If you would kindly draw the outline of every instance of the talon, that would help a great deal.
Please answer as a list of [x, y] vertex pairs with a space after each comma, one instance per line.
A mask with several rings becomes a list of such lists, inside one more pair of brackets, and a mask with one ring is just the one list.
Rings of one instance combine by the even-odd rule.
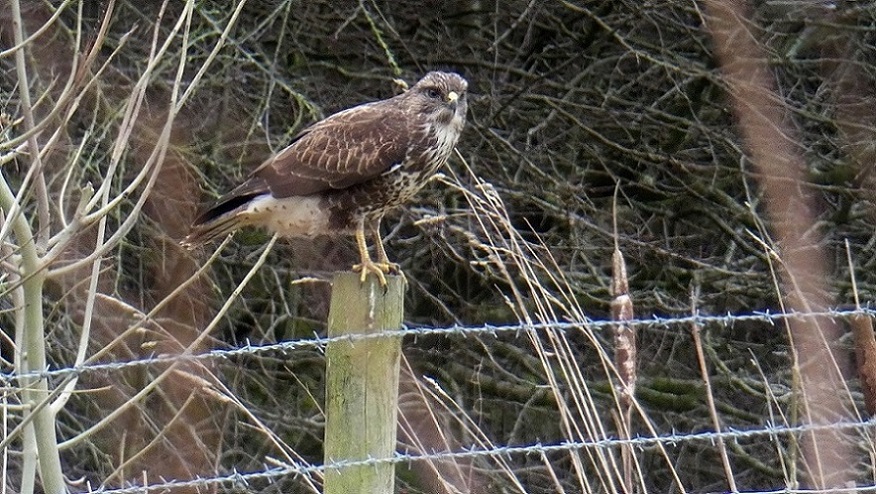
[[406, 276], [402, 270], [396, 264], [397, 271], [395, 274], [401, 277], [403, 288], [407, 286], [408, 285], [408, 281]]
[[377, 258], [376, 262], [372, 260], [369, 254], [365, 240], [365, 234], [366, 218], [360, 219], [356, 229], [355, 234], [361, 262], [352, 267], [354, 272], [360, 272], [360, 281], [364, 284], [369, 273], [373, 273], [378, 279], [382, 287], [386, 290], [388, 285], [385, 274], [401, 275], [404, 284], [407, 284], [407, 280], [398, 264], [390, 261], [387, 257], [379, 231], [379, 225], [380, 217], [369, 220], [368, 226], [373, 237]]
[[392, 267], [386, 264], [376, 263], [369, 259], [365, 262], [354, 265], [351, 269], [355, 272], [360, 272], [360, 282], [365, 283], [369, 274], [373, 274], [377, 277], [380, 284], [383, 288], [387, 286], [387, 282], [385, 274], [389, 274]]

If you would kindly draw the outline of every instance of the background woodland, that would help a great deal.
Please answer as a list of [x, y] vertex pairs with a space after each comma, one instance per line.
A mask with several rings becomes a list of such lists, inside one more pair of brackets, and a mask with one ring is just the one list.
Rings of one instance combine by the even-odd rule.
[[[311, 339], [324, 333], [331, 274], [356, 262], [352, 239], [280, 240], [267, 252], [268, 232], [241, 230], [229, 241], [191, 254], [177, 245], [200, 208], [229, 189], [308, 124], [348, 106], [396, 94], [396, 78], [412, 83], [429, 70], [456, 70], [470, 83], [468, 125], [449, 165], [412, 204], [383, 222], [388, 254], [408, 276], [405, 322], [410, 329], [458, 327], [460, 331], [426, 332], [405, 340], [399, 451], [426, 453], [727, 430], [754, 430], [777, 424], [836, 423], [867, 418], [863, 344], [851, 333], [858, 318], [771, 319], [757, 314], [868, 307], [876, 289], [875, 181], [876, 6], [867, 1], [508, 1], [250, 1], [145, 2], [123, 1], [20, 2], [24, 41], [15, 41], [15, 9], [0, 9], [0, 171], [34, 236], [26, 239], [4, 202], [0, 320], [5, 404], [26, 402], [15, 379], [20, 275], [14, 263], [30, 247], [46, 262], [42, 309], [47, 366], [58, 370], [79, 363], [122, 362]], [[321, 464], [324, 357], [318, 344], [199, 360], [175, 360], [82, 373], [56, 415], [60, 465], [73, 490], [147, 484], [256, 471], [281, 463]], [[868, 427], [718, 441], [681, 441], [668, 446], [613, 447], [399, 463], [399, 492], [691, 492], [778, 490], [853, 482], [873, 488], [875, 448]], [[628, 292], [637, 318], [668, 323], [638, 325], [635, 405], [625, 422], [612, 326], [587, 323], [611, 318], [618, 276], [616, 251], [626, 260]], [[249, 483], [245, 490], [319, 493], [319, 472]], [[29, 472], [20, 454], [4, 459], [5, 484], [15, 492]], [[485, 325], [521, 325], [515, 331], [463, 331]], [[13, 407], [4, 421], [7, 433], [25, 416]], [[632, 479], [623, 480], [624, 453], [634, 457]], [[693, 314], [720, 316], [710, 322], [674, 321]], [[66, 385], [65, 376], [49, 376], [48, 389]], [[841, 445], [813, 455], [825, 443]], [[239, 490], [222, 483], [209, 489]]]

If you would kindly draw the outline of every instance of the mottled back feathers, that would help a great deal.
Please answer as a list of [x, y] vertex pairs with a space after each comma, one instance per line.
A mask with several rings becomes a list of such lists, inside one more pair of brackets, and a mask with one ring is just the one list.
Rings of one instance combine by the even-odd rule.
[[[258, 198], [267, 195], [276, 200], [323, 195], [335, 196], [337, 191], [349, 191], [350, 202], [361, 208], [363, 197], [353, 197], [360, 188], [365, 195], [372, 185], [392, 186], [386, 179], [396, 173], [408, 175], [399, 179], [408, 180], [411, 174], [427, 168], [429, 173], [445, 162], [457, 140], [465, 119], [467, 82], [454, 73], [431, 72], [406, 92], [389, 99], [361, 105], [342, 111], [314, 124], [296, 136], [290, 145], [266, 161], [250, 174], [246, 181], [221, 198], [216, 204], [196, 220], [192, 234], [183, 242], [191, 247], [247, 224], [270, 225], [260, 220], [248, 206]], [[394, 200], [391, 194], [374, 194], [388, 201]], [[326, 204], [336, 208], [344, 204]], [[223, 228], [212, 228], [213, 222]]]

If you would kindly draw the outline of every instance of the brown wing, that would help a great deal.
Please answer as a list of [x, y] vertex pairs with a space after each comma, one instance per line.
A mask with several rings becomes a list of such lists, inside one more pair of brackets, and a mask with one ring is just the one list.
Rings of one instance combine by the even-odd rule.
[[403, 161], [408, 148], [411, 132], [409, 118], [391, 99], [359, 106], [335, 114], [315, 124], [298, 135], [293, 143], [275, 156], [269, 159], [253, 172], [247, 183], [256, 182], [269, 189], [274, 197], [280, 198], [298, 195], [310, 195], [329, 190], [343, 189], [368, 180], [377, 176]]

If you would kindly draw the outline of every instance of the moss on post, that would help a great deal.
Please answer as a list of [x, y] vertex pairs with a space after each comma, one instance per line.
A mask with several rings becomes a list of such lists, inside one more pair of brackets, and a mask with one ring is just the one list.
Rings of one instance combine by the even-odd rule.
[[[324, 460], [327, 465], [337, 462], [393, 457], [396, 445], [398, 387], [401, 346], [400, 336], [329, 343], [326, 350], [327, 373]], [[358, 273], [338, 273], [333, 280], [331, 304], [328, 322], [328, 333], [330, 337], [379, 333], [384, 330], [401, 328], [403, 313], [404, 280], [398, 276], [387, 276], [388, 286], [384, 289], [372, 275], [362, 284]], [[390, 463], [355, 467], [328, 468], [325, 473], [325, 494], [344, 494], [356, 492], [380, 494], [392, 494], [394, 487], [394, 465]]]

